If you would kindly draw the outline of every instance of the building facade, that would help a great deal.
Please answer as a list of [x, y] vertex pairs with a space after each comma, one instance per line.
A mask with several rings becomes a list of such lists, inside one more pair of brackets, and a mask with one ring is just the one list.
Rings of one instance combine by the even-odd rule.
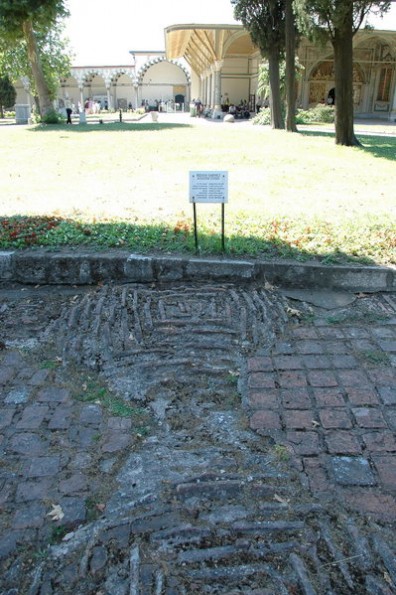
[[[113, 110], [170, 104], [181, 109], [186, 108], [192, 100], [198, 99], [213, 112], [214, 117], [221, 117], [222, 105], [246, 103], [253, 112], [259, 99], [257, 92], [258, 75], [261, 58], [259, 51], [252, 43], [249, 35], [242, 25], [215, 25], [184, 24], [171, 26], [165, 29], [165, 51], [131, 51], [129, 65], [72, 67], [69, 77], [61, 81], [57, 106], [61, 108], [69, 103], [77, 109], [91, 104]], [[354, 37], [354, 64], [353, 79], [355, 116], [396, 120], [396, 31], [360, 30]], [[302, 38], [297, 53], [302, 72], [298, 82], [297, 106], [306, 109], [319, 103], [330, 103], [336, 101], [335, 92], [333, 51], [331, 45], [319, 47]], [[16, 81], [17, 103], [32, 103], [27, 80]]]
[[[60, 109], [69, 105], [74, 107], [75, 111], [80, 111], [84, 108], [93, 110], [100, 106], [101, 109], [118, 110], [135, 109], [142, 105], [156, 106], [156, 102], [164, 104], [177, 103], [180, 109], [191, 100], [191, 76], [189, 66], [182, 60], [167, 60], [165, 52], [155, 51], [130, 51], [131, 64], [127, 65], [72, 67], [69, 77], [60, 81], [57, 103]], [[15, 86], [17, 93], [16, 103], [23, 104], [32, 104], [28, 79], [15, 81]]]
[[[192, 69], [198, 76], [198, 87], [192, 89], [192, 93], [201, 96], [203, 103], [218, 111], [225, 102], [238, 104], [241, 100], [247, 101], [253, 111], [258, 98], [257, 91], [258, 75], [261, 58], [259, 51], [254, 47], [246, 30], [242, 26], [212, 25], [175, 25], [165, 29], [167, 56], [172, 59], [183, 56]], [[354, 60], [353, 83], [355, 116], [396, 120], [396, 31], [362, 30], [355, 35], [353, 44]], [[319, 103], [332, 103], [335, 98], [334, 62], [332, 46], [319, 47], [311, 43], [306, 39], [302, 39], [297, 51], [298, 59], [302, 69], [302, 74], [298, 82], [297, 107], [306, 109]]]

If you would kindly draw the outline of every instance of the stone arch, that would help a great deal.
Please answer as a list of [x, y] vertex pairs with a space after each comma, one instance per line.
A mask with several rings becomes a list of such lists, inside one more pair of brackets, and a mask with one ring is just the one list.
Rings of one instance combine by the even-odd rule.
[[80, 84], [76, 77], [72, 75], [68, 77], [62, 78], [60, 82], [60, 92], [58, 98], [58, 103], [60, 108], [65, 107], [67, 102], [69, 102], [76, 107], [77, 107], [80, 100]]
[[222, 56], [223, 58], [227, 57], [228, 53], [234, 54], [251, 55], [259, 50], [253, 43], [249, 34], [244, 30], [239, 30], [232, 33], [225, 42], [223, 47]]
[[168, 60], [164, 57], [158, 57], [150, 60], [145, 63], [139, 70], [137, 74], [137, 83], [142, 86], [143, 80], [148, 70], [152, 67], [158, 64], [163, 63], [173, 64], [184, 72], [186, 79], [187, 84], [191, 84], [191, 79], [190, 74], [186, 67], [182, 64], [176, 61], [172, 60]]
[[143, 105], [147, 105], [152, 109], [174, 109], [174, 105], [176, 101], [176, 96], [183, 96], [185, 105], [190, 101], [190, 93], [191, 79], [190, 74], [186, 67], [178, 61], [168, 60], [164, 57], [157, 57], [149, 60], [139, 69], [136, 78], [138, 88], [139, 102]]
[[[334, 63], [333, 56], [328, 56], [313, 65], [309, 74], [309, 104], [312, 105], [320, 103], [327, 103], [330, 92], [334, 89], [335, 83]], [[354, 61], [353, 68], [354, 102], [355, 105], [359, 105], [361, 101], [363, 84], [365, 84], [365, 75], [360, 65]]]
[[86, 71], [83, 77], [83, 97], [84, 105], [87, 106], [87, 101], [92, 102], [99, 103], [101, 107], [104, 107], [105, 102], [108, 101], [107, 84], [105, 73], [97, 69], [91, 69]]
[[126, 110], [132, 107], [135, 102], [134, 79], [125, 69], [118, 69], [112, 74], [111, 78], [112, 94], [114, 98], [113, 102], [116, 109]]

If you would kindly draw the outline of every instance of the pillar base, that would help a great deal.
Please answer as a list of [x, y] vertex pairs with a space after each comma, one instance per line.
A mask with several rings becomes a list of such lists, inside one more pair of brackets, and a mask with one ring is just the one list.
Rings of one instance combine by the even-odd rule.
[[212, 113], [211, 119], [218, 120], [223, 120], [224, 116], [224, 114], [220, 108], [215, 107]]
[[396, 122], [396, 109], [394, 110], [392, 110], [389, 115], [389, 120], [392, 122]]

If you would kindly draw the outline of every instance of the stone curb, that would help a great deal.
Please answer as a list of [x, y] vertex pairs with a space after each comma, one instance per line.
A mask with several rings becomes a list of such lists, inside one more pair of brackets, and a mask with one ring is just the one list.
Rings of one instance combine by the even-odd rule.
[[298, 263], [290, 261], [259, 261], [203, 258], [195, 257], [187, 258], [172, 256], [147, 256], [121, 251], [90, 253], [86, 252], [4, 251], [0, 255], [0, 279], [16, 282], [32, 284], [61, 284], [78, 285], [93, 284], [104, 281], [147, 283], [157, 281], [193, 281], [210, 280], [240, 282], [250, 281], [267, 282], [275, 286], [286, 288], [336, 289], [338, 290], [374, 292], [379, 291], [396, 291], [396, 268], [369, 266], [326, 266], [314, 263]]

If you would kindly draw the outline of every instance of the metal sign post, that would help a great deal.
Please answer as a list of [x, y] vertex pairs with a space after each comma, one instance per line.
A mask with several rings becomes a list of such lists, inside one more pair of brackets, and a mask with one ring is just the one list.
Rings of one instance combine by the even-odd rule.
[[228, 202], [228, 171], [190, 171], [189, 200], [193, 205], [194, 227], [195, 248], [198, 252], [197, 214], [196, 209], [196, 203], [221, 203], [222, 209], [221, 234], [222, 236], [222, 250], [225, 251], [225, 203]]

